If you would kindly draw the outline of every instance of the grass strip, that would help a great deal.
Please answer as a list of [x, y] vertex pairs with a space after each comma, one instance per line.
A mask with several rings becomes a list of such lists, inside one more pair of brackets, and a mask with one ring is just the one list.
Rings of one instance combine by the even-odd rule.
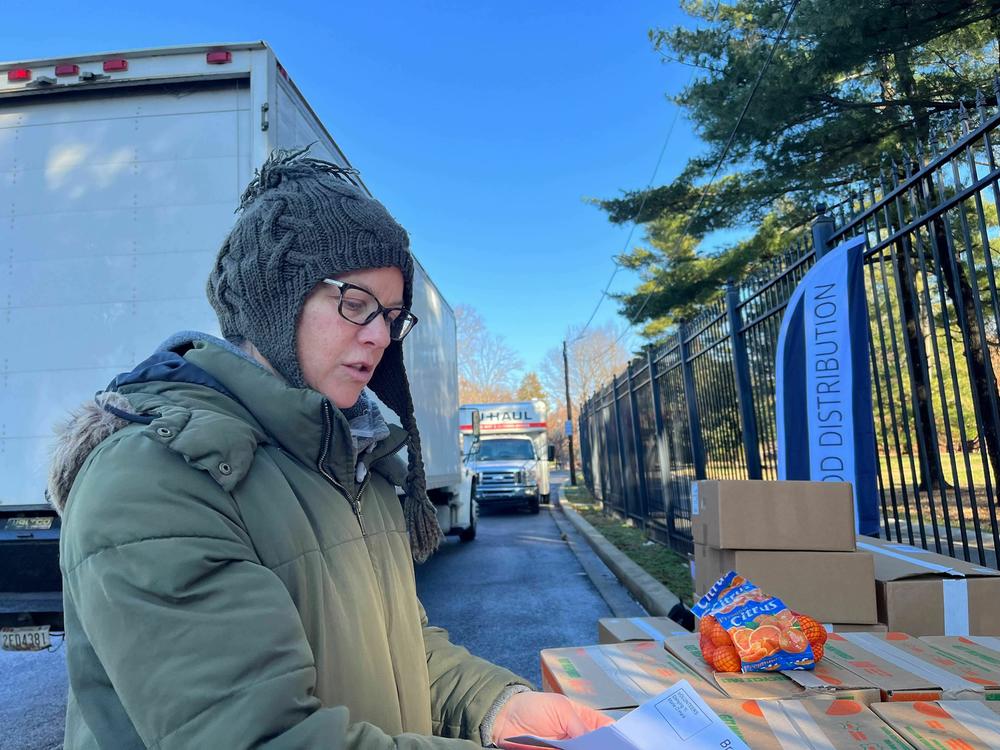
[[681, 599], [684, 604], [690, 606], [693, 598], [693, 587], [688, 559], [661, 544], [646, 537], [643, 531], [627, 522], [604, 514], [602, 503], [594, 499], [583, 485], [571, 486], [567, 484], [562, 487], [562, 499], [582, 516], [611, 543]]

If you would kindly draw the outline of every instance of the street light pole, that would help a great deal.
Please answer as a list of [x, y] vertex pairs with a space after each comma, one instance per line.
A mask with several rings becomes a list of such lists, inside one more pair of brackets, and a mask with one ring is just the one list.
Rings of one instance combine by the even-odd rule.
[[[564, 339], [563, 346], [564, 374], [565, 384], [565, 392], [567, 412], [567, 424], [572, 425], [572, 411], [570, 395], [568, 372], [568, 365], [567, 344]], [[568, 437], [569, 455], [570, 484], [576, 487], [575, 470], [574, 439], [571, 429]]]

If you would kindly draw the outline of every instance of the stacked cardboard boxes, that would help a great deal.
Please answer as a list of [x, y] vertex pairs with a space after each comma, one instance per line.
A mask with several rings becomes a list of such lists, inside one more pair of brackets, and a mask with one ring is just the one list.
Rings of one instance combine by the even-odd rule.
[[901, 631], [915, 636], [934, 635], [1000, 635], [1000, 572], [916, 547], [868, 537], [859, 537], [858, 548], [873, 553], [879, 618], [892, 631]]
[[882, 750], [911, 750], [897, 732], [865, 706], [855, 701], [806, 699], [771, 701], [736, 700], [705, 700], [708, 704], [737, 735], [753, 750], [803, 750], [807, 748], [829, 750], [857, 750], [861, 748], [878, 748]]
[[971, 701], [942, 701], [922, 702], [906, 703], [879, 703], [872, 706], [873, 712], [908, 741], [915, 748], [933, 748], [967, 750], [997, 750], [1000, 746], [1000, 703]]
[[977, 636], [924, 636], [920, 640], [929, 646], [940, 657], [994, 673], [1000, 673], [1000, 638]]
[[730, 570], [736, 570], [768, 593], [778, 597], [789, 607], [830, 625], [834, 632], [848, 624], [857, 627], [878, 627], [872, 552], [857, 551], [852, 490], [848, 483], [789, 481], [699, 481], [693, 485], [691, 516], [694, 551], [695, 594], [704, 594], [716, 580]]
[[824, 660], [865, 678], [880, 690], [882, 702], [901, 702], [951, 700], [989, 700], [1000, 699], [997, 683], [1000, 678], [1000, 673], [987, 664], [974, 664], [970, 659], [942, 657], [939, 651], [920, 639], [903, 634], [891, 632], [887, 634], [863, 633], [831, 634], [826, 645]]
[[[1000, 637], [914, 637], [899, 633], [834, 632], [827, 641], [826, 656], [814, 670], [777, 673], [714, 673], [703, 661], [695, 634], [668, 635], [662, 640], [652, 639], [653, 631], [650, 640], [543, 650], [541, 656], [544, 690], [558, 692], [618, 719], [685, 679], [722, 721], [754, 750], [877, 748], [903, 750], [913, 747], [1000, 750]], [[604, 625], [628, 636], [624, 618]]]

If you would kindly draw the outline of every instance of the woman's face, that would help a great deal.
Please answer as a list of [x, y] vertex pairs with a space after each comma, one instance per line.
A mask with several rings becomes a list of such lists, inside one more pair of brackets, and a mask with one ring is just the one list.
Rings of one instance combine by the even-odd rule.
[[[337, 287], [320, 282], [307, 297], [296, 330], [296, 342], [298, 361], [306, 383], [315, 390], [323, 394], [337, 407], [346, 408], [355, 404], [362, 390], [366, 386], [391, 340], [386, 320], [380, 315], [366, 325], [359, 326], [343, 318], [338, 311], [340, 291]], [[384, 307], [402, 306], [403, 278], [400, 268], [390, 267], [350, 272], [334, 277], [370, 291]]]

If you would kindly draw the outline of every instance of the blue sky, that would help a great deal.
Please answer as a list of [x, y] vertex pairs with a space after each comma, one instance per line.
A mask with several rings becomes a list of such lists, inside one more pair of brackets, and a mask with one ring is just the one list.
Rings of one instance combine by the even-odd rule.
[[[647, 30], [686, 21], [677, 5], [641, 0], [630, 2], [480, 2], [266, 3], [255, 1], [149, 4], [157, 15], [126, 3], [97, 8], [77, 3], [52, 2], [0, 30], [0, 59], [9, 60], [156, 46], [265, 39], [373, 191], [411, 233], [413, 249], [452, 305], [469, 304], [522, 356], [528, 369], [535, 369], [549, 348], [559, 347], [567, 329], [588, 320], [613, 270], [611, 257], [622, 250], [629, 227], [615, 227], [584, 198], [614, 196], [622, 189], [646, 185], [675, 111], [664, 95], [682, 88], [691, 69], [661, 62], [648, 41]], [[669, 180], [699, 146], [690, 126], [683, 118], [677, 123], [657, 181]], [[618, 320], [614, 301], [602, 305], [593, 323]], [[611, 291], [628, 291], [637, 279], [621, 271]]]

